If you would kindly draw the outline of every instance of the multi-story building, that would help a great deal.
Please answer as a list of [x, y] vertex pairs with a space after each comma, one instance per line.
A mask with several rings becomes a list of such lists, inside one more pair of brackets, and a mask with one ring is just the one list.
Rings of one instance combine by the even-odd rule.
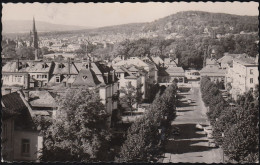
[[[29, 60], [21, 61], [16, 61], [8, 62], [3, 66], [2, 71], [3, 75], [3, 84], [7, 86], [7, 85], [16, 86], [14, 85], [23, 86], [24, 88], [33, 87], [39, 87], [46, 86], [50, 79], [52, 67], [53, 67], [53, 63], [51, 62], [30, 61]], [[29, 81], [29, 86], [28, 84]]]
[[116, 77], [120, 80], [118, 80], [119, 84], [119, 90], [125, 88], [129, 83], [142, 93], [143, 93], [142, 97], [143, 99], [147, 98], [147, 72], [144, 70], [142, 70], [133, 65], [127, 68], [123, 66], [120, 67], [116, 69], [115, 70]]
[[157, 83], [158, 79], [158, 70], [155, 64], [149, 60], [141, 60], [140, 58], [136, 57], [131, 57], [128, 59], [124, 59], [116, 63], [112, 64], [113, 66], [113, 67], [117, 68], [123, 66], [128, 67], [126, 66], [135, 65], [138, 67], [142, 68], [148, 72], [148, 80], [149, 84], [152, 84]]
[[231, 78], [231, 86], [232, 88], [230, 92], [231, 92], [233, 98], [236, 100], [238, 95], [242, 94], [250, 90], [254, 90], [256, 85], [259, 84], [258, 79], [259, 74], [258, 67], [258, 54], [256, 58], [254, 58], [247, 56], [241, 56], [238, 58], [234, 58], [233, 61], [233, 67], [230, 67], [229, 70], [228, 74], [228, 78]]
[[37, 130], [32, 118], [33, 116], [32, 110], [29, 105], [26, 101], [22, 93], [20, 91], [12, 93], [3, 96], [1, 101], [3, 118], [2, 119], [2, 128], [3, 132], [1, 133], [2, 143], [2, 159], [5, 161], [35, 161], [39, 160], [39, 151], [41, 150], [42, 146], [43, 139], [42, 138]]

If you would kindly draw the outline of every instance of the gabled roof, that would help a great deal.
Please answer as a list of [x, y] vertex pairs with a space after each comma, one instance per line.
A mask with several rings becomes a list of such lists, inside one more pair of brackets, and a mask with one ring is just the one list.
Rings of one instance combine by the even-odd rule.
[[[58, 62], [55, 62], [54, 65], [54, 69], [53, 74], [69, 74], [69, 63], [67, 62], [62, 63]], [[70, 74], [78, 74], [79, 72], [75, 65], [73, 64], [75, 63], [70, 63]]]
[[127, 69], [131, 72], [138, 72], [140, 70], [134, 65], [131, 66]]
[[72, 85], [75, 86], [83, 86], [94, 87], [101, 83], [98, 79], [94, 73], [91, 69], [84, 69], [80, 70], [80, 71]]
[[170, 75], [168, 76], [184, 76], [185, 74], [185, 72], [182, 67], [173, 67], [172, 66], [168, 67], [165, 71]]
[[13, 62], [8, 62], [3, 66], [2, 71], [2, 72], [25, 72], [32, 73], [43, 72], [47, 73], [51, 71], [50, 70], [52, 63], [48, 62], [41, 62], [31, 61], [27, 61], [19, 62], [19, 70], [17, 71], [17, 62], [11, 61]]
[[208, 65], [204, 67], [200, 72], [201, 75], [216, 76], [225, 76], [225, 70], [218, 67], [219, 66], [213, 65]]
[[19, 114], [15, 119], [15, 127], [16, 129], [29, 130], [34, 130], [34, 126], [35, 126], [31, 116], [29, 110], [23, 101], [19, 93], [15, 92], [13, 93], [12, 93], [5, 95], [2, 96], [2, 102], [5, 108], [7, 108], [4, 110], [10, 110], [14, 112]]
[[32, 106], [43, 107], [55, 107], [57, 106], [55, 101], [54, 99], [48, 91], [44, 90], [42, 91], [30, 91], [29, 94], [29, 102]]

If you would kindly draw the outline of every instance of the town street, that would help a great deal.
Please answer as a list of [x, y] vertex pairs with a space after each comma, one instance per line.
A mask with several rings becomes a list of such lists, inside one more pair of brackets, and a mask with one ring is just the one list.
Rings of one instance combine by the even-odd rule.
[[[199, 88], [199, 84], [193, 84], [191, 88], [188, 88], [188, 91], [180, 92], [178, 96], [180, 101], [177, 110], [177, 115], [176, 119], [172, 122], [172, 126], [180, 129], [180, 135], [171, 135], [169, 139], [166, 142], [164, 147], [165, 151], [163, 157], [160, 162], [166, 163], [171, 162], [175, 163], [180, 162], [185, 162], [194, 163], [198, 162], [205, 163], [219, 163], [223, 161], [223, 151], [219, 148], [212, 148], [208, 147], [208, 140], [206, 135], [202, 131], [196, 130], [196, 124], [200, 123], [203, 125], [207, 125], [206, 109], [202, 101], [200, 92]], [[188, 103], [186, 99], [191, 99], [193, 103]]]

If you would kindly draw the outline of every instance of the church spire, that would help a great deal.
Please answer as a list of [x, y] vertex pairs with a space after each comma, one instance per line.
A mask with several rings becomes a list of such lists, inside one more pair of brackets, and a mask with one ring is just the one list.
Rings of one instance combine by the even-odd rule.
[[33, 16], [33, 25], [32, 30], [34, 34], [36, 32], [35, 19]]

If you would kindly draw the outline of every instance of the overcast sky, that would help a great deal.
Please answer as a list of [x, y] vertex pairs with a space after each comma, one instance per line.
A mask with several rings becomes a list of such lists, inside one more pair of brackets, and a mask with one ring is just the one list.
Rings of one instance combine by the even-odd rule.
[[36, 20], [43, 21], [51, 23], [69, 25], [76, 25], [90, 27], [97, 27], [138, 22], [150, 22], [156, 19], [161, 18], [180, 11], [196, 10], [212, 12], [225, 13], [241, 15], [245, 15], [258, 16], [258, 3], [256, 2], [218, 2], [214, 3], [210, 2], [204, 3], [203, 2], [199, 3], [194, 2], [192, 3], [180, 2], [170, 3], [150, 2], [148, 3], [79, 3], [76, 4], [72, 3], [67, 3], [63, 4], [59, 3], [39, 3], [11, 4], [13, 3], [3, 4], [2, 17], [3, 20], [31, 20], [34, 15]]

